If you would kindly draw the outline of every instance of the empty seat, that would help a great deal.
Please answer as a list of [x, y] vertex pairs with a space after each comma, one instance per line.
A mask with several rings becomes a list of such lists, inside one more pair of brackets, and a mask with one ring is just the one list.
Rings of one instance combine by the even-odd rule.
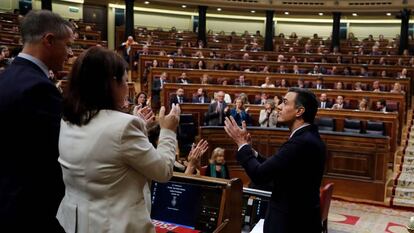
[[367, 134], [380, 135], [385, 135], [385, 129], [384, 124], [383, 122], [373, 121], [367, 121], [366, 132]]
[[335, 131], [335, 120], [333, 118], [327, 117], [322, 117], [320, 118], [316, 118], [315, 121], [316, 121], [315, 123], [318, 127], [319, 131], [320, 130]]
[[391, 101], [387, 101], [386, 104], [386, 108], [387, 112], [394, 112], [398, 111], [398, 107], [399, 108], [398, 102]]
[[344, 122], [344, 132], [359, 133], [361, 133], [361, 121], [356, 119], [345, 119]]

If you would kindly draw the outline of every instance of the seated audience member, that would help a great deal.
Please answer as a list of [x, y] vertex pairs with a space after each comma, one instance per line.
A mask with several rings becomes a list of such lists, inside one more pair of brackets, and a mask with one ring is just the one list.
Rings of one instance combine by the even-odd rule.
[[267, 65], [265, 66], [264, 66], [261, 72], [264, 73], [270, 73], [270, 70], [268, 65]]
[[381, 57], [378, 62], [379, 65], [387, 65], [386, 61], [384, 57]]
[[[293, 55], [290, 59], [290, 62], [293, 63], [297, 63], [298, 61], [296, 57], [294, 56]], [[294, 71], [293, 73], [295, 73]]]
[[192, 103], [209, 103], [210, 101], [210, 100], [207, 95], [205, 91], [204, 92], [203, 88], [199, 88], [195, 94], [194, 94], [192, 99]]
[[358, 110], [362, 111], [366, 111], [370, 109], [369, 108], [368, 104], [369, 102], [367, 98], [363, 98], [359, 101], [358, 106]]
[[187, 157], [187, 160], [181, 161], [177, 161], [177, 159], [174, 163], [174, 171], [178, 172], [182, 172], [185, 174], [190, 175], [197, 174], [197, 171], [200, 170], [201, 166], [201, 158], [205, 153], [208, 149], [208, 144], [206, 140], [202, 139], [197, 143], [197, 145], [193, 143], [193, 144], [192, 148]]
[[194, 57], [200, 58], [204, 58], [204, 56], [202, 52], [202, 51], [199, 50], [197, 51], [196, 52], [193, 56]]
[[266, 82], [261, 85], [262, 88], [274, 88], [275, 86], [272, 82], [271, 84], [270, 77], [271, 76], [266, 76], [265, 81]]
[[343, 70], [343, 74], [346, 75], [353, 75], [352, 69], [349, 67], [345, 67]]
[[393, 88], [389, 91], [392, 93], [401, 93], [405, 94], [405, 93], [402, 89], [402, 87], [400, 83], [398, 82], [396, 82], [393, 84]]
[[277, 111], [275, 107], [275, 103], [273, 100], [269, 99], [267, 99], [265, 105], [265, 109], [262, 109], [260, 112], [259, 119], [259, 123], [261, 127], [276, 127], [277, 121]]
[[204, 61], [202, 60], [198, 61], [198, 62], [194, 68], [194, 69], [198, 69], [201, 70], [206, 69], [206, 65]]
[[208, 74], [204, 73], [201, 78], [200, 81], [201, 84], [206, 85], [210, 83], [210, 78]]
[[219, 91], [216, 95], [216, 100], [209, 105], [207, 113], [207, 117], [208, 125], [213, 126], [222, 126], [224, 125], [224, 121], [227, 114], [229, 108], [228, 108], [227, 104], [224, 100], [225, 94], [223, 91]]
[[185, 72], [183, 72], [179, 78], [178, 77], [177, 83], [186, 84], [191, 83], [191, 82], [188, 78]]
[[174, 60], [175, 59], [170, 58], [167, 63], [167, 68], [171, 69], [175, 67]]
[[335, 85], [334, 89], [339, 90], [343, 90], [344, 89], [344, 85], [343, 82], [337, 82], [336, 84], [335, 82]]
[[[243, 93], [241, 93], [237, 96], [242, 100], [243, 105], [250, 104], [247, 94]], [[236, 103], [236, 100], [233, 102]]]
[[344, 101], [344, 97], [340, 95], [338, 96], [337, 96], [335, 104], [332, 107], [332, 109], [346, 109], [346, 107]]
[[[128, 94], [127, 77], [127, 71], [128, 65], [122, 57], [107, 49], [100, 47], [91, 47], [79, 56], [72, 69], [63, 103], [63, 118], [61, 122], [59, 141], [59, 159], [66, 188], [66, 192], [57, 212], [57, 219], [67, 232], [86, 232], [90, 231], [101, 232], [107, 231], [110, 225], [113, 232], [125, 232], [125, 228], [132, 232], [156, 232], [150, 218], [150, 188], [151, 180], [165, 182], [172, 178], [176, 147], [176, 130], [178, 125], [180, 112], [179, 107], [174, 105], [169, 114], [165, 116], [165, 108], [161, 108], [158, 121], [161, 128], [158, 147], [154, 148], [147, 138], [147, 125], [153, 121], [154, 116], [149, 108], [143, 108], [138, 117], [121, 112]], [[137, 216], [141, 216], [141, 220], [137, 222]], [[107, 206], [112, 206], [109, 213]], [[128, 203], [133, 203], [133, 208]]]
[[244, 53], [242, 57], [243, 60], [250, 60], [250, 55], [248, 53]]
[[155, 59], [154, 59], [151, 66], [149, 67], [154, 68], [158, 67], [158, 65], [159, 65], [157, 60]]
[[293, 69], [292, 73], [295, 74], [301, 74], [304, 73], [300, 70], [298, 65], [293, 65]]
[[[228, 104], [232, 103], [232, 100], [230, 95], [226, 93], [225, 94], [224, 101]], [[223, 79], [221, 83], [223, 86], [227, 86], [228, 82], [227, 79]], [[214, 99], [216, 99], [215, 97]]]
[[375, 80], [372, 85], [372, 87], [371, 91], [376, 92], [381, 92], [382, 90], [380, 88], [380, 84], [378, 80]]
[[287, 73], [286, 72], [285, 66], [284, 65], [280, 65], [278, 69], [278, 73], [283, 74]]
[[265, 105], [266, 102], [268, 98], [268, 95], [265, 93], [263, 93], [259, 95], [255, 95], [259, 97], [256, 99], [255, 97], [255, 101], [254, 104], [261, 105]]
[[361, 82], [356, 82], [354, 85], [354, 86], [353, 90], [356, 91], [364, 91], [362, 90], [362, 86]]
[[171, 107], [174, 104], [181, 104], [187, 102], [188, 102], [188, 101], [184, 95], [184, 89], [182, 88], [178, 88], [176, 92], [176, 94], [172, 95], [169, 102]]
[[206, 176], [220, 178], [226, 179], [230, 179], [229, 172], [229, 171], [225, 162], [224, 155], [225, 150], [222, 148], [218, 147], [213, 150], [213, 151], [208, 165], [206, 171]]
[[403, 68], [401, 72], [401, 73], [398, 74], [398, 78], [402, 79], [406, 79], [407, 77], [407, 72], [408, 72], [406, 68]]
[[235, 80], [235, 85], [242, 86], [248, 86], [251, 84], [245, 81], [245, 76], [246, 75], [242, 74], [238, 77], [239, 78]]
[[319, 98], [318, 108], [326, 109], [331, 108], [332, 108], [332, 104], [327, 98], [327, 94], [325, 93], [321, 93], [321, 94]]
[[369, 68], [363, 67], [360, 68], [360, 72], [359, 76], [364, 77], [368, 77], [369, 75], [368, 71], [366, 70]]
[[380, 76], [384, 78], [387, 77], [387, 74], [385, 70], [383, 70], [380, 72]]
[[305, 84], [305, 82], [303, 78], [299, 78], [297, 81], [297, 85], [296, 86], [300, 88], [307, 88]]
[[386, 105], [386, 101], [383, 99], [379, 100], [376, 103], [376, 111], [385, 112], [383, 113], [387, 112]]
[[182, 48], [178, 48], [176, 54], [175, 52], [174, 56], [179, 57], [185, 57], [185, 53], [184, 55]]
[[246, 123], [246, 125], [251, 125], [251, 120], [250, 116], [247, 111], [248, 111], [248, 107], [247, 109], [244, 108], [244, 104], [242, 98], [240, 97], [236, 99], [235, 103], [235, 107], [230, 110], [229, 115], [232, 116], [239, 126], [241, 126], [243, 121], [247, 122]]
[[323, 78], [322, 77], [318, 77], [315, 84], [314, 83], [313, 88], [315, 88], [319, 90], [324, 89], [323, 80]]
[[132, 112], [133, 115], [136, 115], [139, 110], [147, 106], [151, 106], [151, 97], [148, 98], [146, 93], [144, 92], [139, 92], [135, 97], [135, 101], [134, 105], [135, 105]]
[[281, 79], [281, 80], [278, 86], [276, 87], [279, 88], [288, 88], [289, 86], [287, 81], [285, 80], [287, 79]]

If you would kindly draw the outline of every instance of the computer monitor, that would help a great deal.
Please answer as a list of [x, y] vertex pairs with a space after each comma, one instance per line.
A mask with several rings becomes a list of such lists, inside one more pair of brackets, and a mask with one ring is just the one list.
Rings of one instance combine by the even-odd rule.
[[153, 182], [151, 189], [152, 195], [152, 201], [151, 218], [157, 220], [173, 224], [187, 228], [199, 230], [203, 232], [212, 232], [217, 227], [218, 223], [220, 209], [222, 198], [222, 188], [219, 186], [213, 186], [190, 183], [186, 183], [174, 181], [170, 181], [166, 183]]
[[152, 204], [151, 217], [157, 233], [210, 233], [216, 231], [223, 233], [228, 233], [241, 232], [242, 183], [240, 179], [236, 178], [230, 180], [200, 176], [189, 176], [182, 173], [175, 172], [170, 181], [165, 183], [157, 182], [153, 182], [151, 186], [151, 199]]

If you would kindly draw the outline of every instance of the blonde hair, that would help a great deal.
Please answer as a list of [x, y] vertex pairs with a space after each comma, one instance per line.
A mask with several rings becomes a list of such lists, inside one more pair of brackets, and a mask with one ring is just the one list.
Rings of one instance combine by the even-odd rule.
[[220, 155], [224, 156], [224, 151], [225, 151], [224, 149], [220, 147], [216, 147], [213, 151], [211, 155], [211, 157], [209, 161], [210, 163], [214, 164], [216, 160], [216, 158]]

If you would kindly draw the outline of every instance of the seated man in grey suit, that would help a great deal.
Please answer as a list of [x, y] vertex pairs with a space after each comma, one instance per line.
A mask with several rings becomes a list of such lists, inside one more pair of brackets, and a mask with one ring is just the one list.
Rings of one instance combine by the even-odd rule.
[[207, 117], [208, 125], [213, 126], [223, 126], [225, 117], [226, 116], [229, 109], [226, 102], [224, 100], [225, 93], [223, 91], [219, 91], [217, 94], [217, 101], [214, 101], [216, 102], [210, 104], [208, 108]]

